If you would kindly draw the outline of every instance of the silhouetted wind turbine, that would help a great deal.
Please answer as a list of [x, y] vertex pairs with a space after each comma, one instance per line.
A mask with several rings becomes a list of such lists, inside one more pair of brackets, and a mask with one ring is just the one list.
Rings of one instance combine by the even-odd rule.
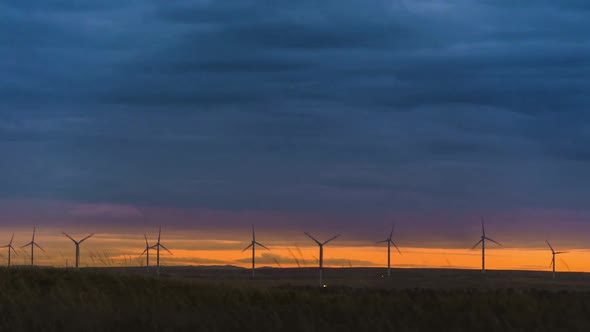
[[340, 236], [341, 235], [337, 235], [323, 242], [320, 242], [312, 236], [306, 232], [304, 232], [304, 234], [317, 243], [319, 247], [319, 277], [320, 287], [323, 287], [322, 275], [323, 269], [323, 246], [327, 244], [331, 241]]
[[84, 238], [79, 241], [74, 240], [73, 238], [66, 233], [64, 232], [62, 232], [63, 234], [71, 240], [72, 240], [75, 245], [75, 268], [79, 268], [79, 264], [80, 252], [79, 248], [80, 244], [86, 240], [94, 235], [94, 233], [91, 234]]
[[559, 254], [568, 253], [564, 251], [562, 252], [555, 252], [553, 248], [550, 243], [546, 240], [546, 241], [552, 252], [552, 260], [550, 266], [551, 267], [553, 268], [553, 279], [555, 279], [556, 273], [556, 265], [555, 256]]
[[386, 242], [388, 246], [387, 265], [387, 276], [390, 277], [390, 264], [391, 251], [391, 247], [392, 243], [393, 245], [400, 254], [401, 254], [401, 252], [395, 243], [392, 239], [393, 232], [394, 228], [394, 226], [393, 225], [390, 234], [388, 238], [382, 241], [378, 241], [377, 243], [384, 243]]
[[32, 238], [32, 241], [29, 243], [22, 246], [21, 248], [24, 248], [28, 246], [31, 246], [31, 266], [34, 266], [34, 249], [35, 245], [37, 247], [44, 252], [45, 252], [45, 250], [35, 242], [35, 237], [36, 227], [34, 226]]
[[481, 219], [482, 229], [482, 233], [480, 241], [477, 242], [472, 248], [472, 249], [476, 248], [481, 242], [482, 252], [482, 274], [486, 273], [485, 272], [485, 240], [488, 240], [500, 246], [501, 246], [501, 244], [490, 238], [486, 236], [483, 218]]
[[242, 253], [247, 250], [251, 247], [252, 249], [252, 278], [256, 277], [255, 276], [255, 246], [258, 245], [267, 250], [271, 250], [267, 248], [267, 247], [260, 243], [256, 241], [254, 225], [252, 225], [252, 240], [250, 245], [245, 248], [242, 252]]
[[156, 248], [157, 256], [157, 274], [159, 277], [160, 273], [160, 248], [162, 248], [169, 252], [172, 256], [172, 253], [163, 245], [162, 245], [160, 241], [161, 237], [161, 228], [160, 226], [158, 236], [157, 243], [153, 246], [150, 248]]
[[144, 236], [146, 245], [145, 249], [140, 256], [140, 257], [144, 254], [146, 254], [146, 268], [148, 272], [149, 270], [149, 252], [152, 247], [151, 248], [148, 242], [147, 237], [144, 233]]
[[18, 255], [17, 252], [12, 245], [14, 237], [15, 234], [13, 232], [13, 234], [10, 241], [8, 245], [1, 247], [3, 248], [7, 248], [8, 250], [8, 265], [6, 266], [10, 267], [11, 265], [11, 254], [13, 251], [15, 255]]

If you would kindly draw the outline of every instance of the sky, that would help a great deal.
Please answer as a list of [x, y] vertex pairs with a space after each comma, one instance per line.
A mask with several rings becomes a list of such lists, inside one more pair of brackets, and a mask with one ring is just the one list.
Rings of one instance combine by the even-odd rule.
[[589, 193], [590, 131], [590, 5], [587, 1], [383, 0], [269, 1], [263, 0], [213, 1], [91, 0], [82, 2], [5, 0], [0, 3], [0, 90], [0, 234], [7, 242], [14, 231], [18, 242], [27, 243], [34, 224], [53, 250], [39, 257], [47, 264], [62, 265], [73, 249], [62, 230], [81, 236], [97, 233], [82, 254], [101, 253], [118, 262], [137, 259], [145, 232], [153, 239], [160, 224], [176, 253], [168, 264], [247, 264], [248, 255], [239, 253], [247, 243], [252, 223], [275, 249], [265, 264], [296, 265], [295, 255], [312, 265], [315, 245], [301, 233], [305, 230], [322, 238], [343, 234], [333, 245], [332, 266], [366, 266], [383, 264], [383, 249], [374, 242], [386, 237], [395, 222], [397, 244], [409, 253], [397, 259], [402, 266], [478, 268], [479, 252], [469, 249], [479, 238], [481, 216], [485, 218], [488, 232], [505, 247], [490, 251], [492, 268], [548, 268], [547, 239], [560, 248], [577, 252], [566, 259], [573, 270], [590, 270], [587, 235], [590, 231]]

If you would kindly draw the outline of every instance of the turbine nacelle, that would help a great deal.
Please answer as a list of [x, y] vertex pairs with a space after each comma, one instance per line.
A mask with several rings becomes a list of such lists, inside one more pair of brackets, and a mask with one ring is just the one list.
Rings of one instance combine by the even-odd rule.
[[142, 254], [148, 253], [150, 249], [154, 248], [154, 246], [150, 246], [148, 242], [146, 234], [144, 234], [144, 237], [146, 246], [144, 250], [140, 255], [140, 257], [144, 255]]
[[20, 247], [22, 248], [29, 247], [27, 246], [35, 247], [35, 246], [37, 247], [44, 252], [45, 252], [45, 250], [35, 242], [35, 239], [36, 227], [34, 226], [32, 237], [32, 241]]
[[86, 240], [96, 234], [93, 233], [78, 241], [74, 240], [73, 238], [66, 233], [64, 232], [62, 232], [62, 234], [69, 238], [69, 239], [77, 245], [81, 244], [82, 243]]
[[556, 255], [558, 254], [569, 253], [566, 251], [560, 251], [558, 252], [554, 251], [553, 247], [551, 245], [547, 239], [546, 242], [547, 243], [549, 247], [552, 252], [552, 254]]
[[318, 246], [322, 247], [340, 236], [340, 234], [337, 235], [323, 242], [321, 242], [314, 238], [313, 236], [306, 232], [303, 233], [311, 239], [318, 244]]
[[548, 245], [552, 253], [552, 257], [551, 262], [549, 266], [551, 268], [553, 268], [553, 278], [555, 278], [555, 268], [556, 268], [555, 264], [556, 264], [555, 260], [555, 256], [561, 254], [567, 253], [567, 251], [555, 251], [551, 244], [550, 244], [548, 240], [546, 240], [546, 242]]
[[14, 253], [18, 255], [16, 251], [12, 245], [14, 238], [15, 234], [13, 233], [10, 241], [9, 244], [1, 247], [0, 248], [7, 248], [11, 249]]
[[265, 249], [270, 251], [271, 250], [262, 244], [256, 241], [254, 225], [252, 225], [252, 239], [250, 245], [249, 245], [245, 248], [242, 251], [242, 253], [256, 245], [257, 245]]
[[491, 238], [486, 236], [484, 222], [482, 217], [481, 223], [482, 229], [482, 233], [480, 239], [471, 249], [475, 249], [480, 243], [484, 243], [486, 239], [487, 240], [496, 244], [499, 246], [501, 246], [503, 245], [496, 241]]
[[[161, 243], [161, 228], [160, 226], [159, 230], [157, 242], [156, 244], [150, 247], [150, 249], [155, 249], [162, 248], [172, 255], [172, 252], [166, 247], [162, 244]], [[147, 243], [147, 236], [146, 238], [146, 245]]]
[[394, 228], [394, 226], [393, 225], [389, 236], [389, 237], [384, 240], [375, 242], [378, 243], [388, 243], [394, 246], [394, 248], [399, 252], [397, 253], [402, 254], [400, 250], [397, 246], [395, 242], [392, 239]]

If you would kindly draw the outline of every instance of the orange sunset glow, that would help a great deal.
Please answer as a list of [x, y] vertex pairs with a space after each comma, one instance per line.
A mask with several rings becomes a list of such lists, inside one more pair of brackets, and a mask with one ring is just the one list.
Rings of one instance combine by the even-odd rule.
[[[163, 232], [162, 242], [172, 251], [172, 255], [162, 251], [161, 264], [167, 266], [232, 265], [247, 268], [251, 266], [251, 251], [240, 252], [248, 245], [249, 238], [239, 241], [234, 238], [210, 240], [204, 239], [189, 240], [186, 232], [179, 233], [173, 232]], [[145, 246], [143, 237], [132, 234], [119, 235], [98, 233], [81, 245], [81, 266], [145, 266], [145, 256], [139, 257]], [[435, 248], [406, 247], [400, 245], [401, 255], [392, 248], [392, 268], [430, 268], [475, 269], [481, 268], [481, 249]], [[256, 252], [258, 267], [266, 266], [276, 268], [311, 267], [317, 266], [318, 247], [303, 236], [296, 240], [291, 237], [284, 240], [264, 241], [261, 233], [258, 239], [272, 250], [258, 248]], [[386, 267], [387, 245], [355, 243], [351, 246], [337, 243], [348, 243], [344, 237], [327, 245], [324, 250], [324, 263], [326, 267], [338, 268], [359, 267]], [[500, 270], [530, 270], [549, 271], [551, 256], [550, 248], [541, 246], [523, 248], [503, 247], [486, 249], [486, 268]], [[46, 252], [36, 251], [35, 258], [39, 265], [50, 265], [60, 267], [72, 264], [74, 257], [74, 247], [70, 240], [56, 231], [48, 229], [39, 229], [35, 240], [44, 248]], [[590, 271], [590, 251], [584, 249], [558, 248], [569, 253], [557, 257], [557, 270], [584, 272]], [[31, 239], [27, 229], [18, 228], [13, 230], [17, 233], [14, 243], [19, 245]], [[18, 257], [13, 258], [15, 263], [27, 265], [29, 261], [29, 249], [18, 248]], [[74, 233], [73, 238], [80, 238], [88, 234]], [[6, 259], [5, 253], [0, 251], [0, 259]], [[9, 232], [3, 232], [5, 238], [9, 241]], [[154, 241], [155, 232], [149, 240]]]

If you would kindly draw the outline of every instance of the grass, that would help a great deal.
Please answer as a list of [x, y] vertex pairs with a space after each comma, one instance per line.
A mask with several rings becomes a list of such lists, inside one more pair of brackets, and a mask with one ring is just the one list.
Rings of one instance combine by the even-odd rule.
[[252, 287], [243, 282], [200, 280], [196, 282], [186, 279], [158, 279], [138, 274], [83, 270], [13, 268], [0, 270], [0, 331], [243, 331], [501, 331], [590, 331], [590, 290], [549, 290], [514, 288], [466, 289], [422, 288], [387, 288], [337, 286], [324, 289], [307, 286], [271, 285], [267, 287]]

